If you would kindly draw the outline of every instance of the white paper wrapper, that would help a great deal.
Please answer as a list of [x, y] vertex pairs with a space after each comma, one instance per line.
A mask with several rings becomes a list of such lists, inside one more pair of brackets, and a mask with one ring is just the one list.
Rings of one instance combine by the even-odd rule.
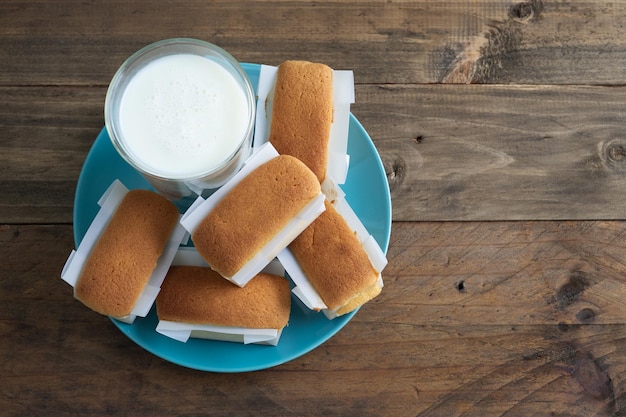
[[[345, 193], [331, 180], [327, 178], [322, 185], [322, 189], [339, 214], [345, 219], [347, 224], [355, 233], [366, 253], [374, 269], [379, 273], [377, 284], [382, 289], [383, 282], [381, 273], [387, 263], [387, 258], [373, 236], [369, 234], [367, 230], [349, 205], [345, 198]], [[317, 311], [321, 310], [329, 319], [337, 317], [336, 312], [329, 309], [302, 270], [289, 248], [285, 248], [277, 257], [289, 275], [295, 286], [292, 291], [302, 302], [307, 308]]]
[[[316, 218], [324, 211], [324, 195], [322, 192], [307, 205], [273, 238], [246, 264], [235, 274], [230, 277], [223, 277], [242, 287], [266, 266], [282, 250]], [[205, 200], [201, 196], [193, 203], [181, 219], [181, 224], [192, 235], [198, 226], [224, 196], [229, 192], [244, 178], [261, 165], [278, 156], [277, 152], [269, 142], [256, 150], [239, 172], [221, 188]]]
[[[350, 114], [350, 105], [355, 102], [354, 85], [354, 76], [351, 70], [333, 70], [333, 91], [334, 111], [329, 140], [329, 149], [327, 174], [336, 184], [343, 184], [347, 176], [349, 161], [347, 150]], [[269, 137], [272, 113], [272, 104], [273, 88], [275, 84], [278, 67], [262, 65], [259, 73], [257, 108], [254, 143], [254, 150], [268, 141]]]
[[[196, 324], [159, 320], [156, 329], [158, 333], [181, 342], [187, 342], [189, 338], [201, 338], [215, 340], [235, 342], [247, 344], [252, 343], [276, 346], [278, 343], [283, 330], [271, 329], [253, 329], [240, 327], [228, 326], [200, 325]], [[177, 252], [171, 265], [180, 265], [208, 267], [207, 263], [204, 260], [193, 247], [181, 247]], [[284, 276], [284, 269], [278, 261], [272, 261], [261, 271], [280, 276]]]
[[[98, 202], [100, 209], [89, 227], [78, 248], [71, 252], [61, 273], [61, 278], [74, 288], [79, 279], [86, 261], [90, 255], [91, 251], [109, 222], [128, 190], [119, 180], [115, 180], [104, 193]], [[166, 245], [148, 282], [144, 288], [130, 315], [123, 317], [114, 317], [119, 320], [128, 323], [132, 323], [136, 317], [145, 317], [153, 304], [174, 256], [181, 242], [188, 238], [188, 234], [181, 225], [177, 223]]]

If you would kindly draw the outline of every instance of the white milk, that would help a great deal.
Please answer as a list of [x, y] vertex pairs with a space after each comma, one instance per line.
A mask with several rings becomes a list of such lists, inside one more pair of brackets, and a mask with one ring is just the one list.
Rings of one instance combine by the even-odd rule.
[[218, 166], [234, 154], [241, 144], [249, 122], [249, 112], [245, 93], [235, 79], [221, 66], [209, 59], [196, 55], [183, 53], [161, 57], [149, 63], [133, 76], [122, 95], [119, 111], [119, 128], [128, 149], [143, 169], [159, 176], [174, 179], [180, 179], [198, 176]]

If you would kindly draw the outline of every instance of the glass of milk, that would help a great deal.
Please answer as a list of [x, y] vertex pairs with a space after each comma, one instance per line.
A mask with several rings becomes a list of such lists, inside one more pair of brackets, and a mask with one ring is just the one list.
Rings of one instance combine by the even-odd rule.
[[151, 44], [138, 51], [124, 62], [112, 79], [105, 100], [105, 126], [113, 144], [121, 156], [150, 182], [158, 192], [174, 200], [220, 187], [239, 169], [250, 154], [256, 108], [254, 90], [246, 74], [237, 61], [224, 50], [210, 43], [195, 39], [178, 38], [164, 40]]

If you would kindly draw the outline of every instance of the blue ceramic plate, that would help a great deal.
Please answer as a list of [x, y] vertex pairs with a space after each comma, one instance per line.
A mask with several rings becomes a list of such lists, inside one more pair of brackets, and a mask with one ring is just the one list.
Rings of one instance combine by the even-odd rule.
[[[248, 345], [198, 339], [191, 339], [186, 343], [175, 341], [159, 334], [154, 330], [158, 321], [154, 308], [146, 318], [139, 318], [131, 325], [112, 320], [119, 330], [144, 349], [172, 363], [199, 370], [218, 372], [241, 372], [265, 369], [290, 361], [313, 350], [331, 337], [346, 325], [356, 312], [329, 321], [322, 313], [315, 313], [302, 308], [298, 300], [292, 297], [293, 302], [289, 325], [284, 329], [278, 346]], [[347, 180], [342, 187], [349, 203], [360, 219], [386, 253], [391, 229], [391, 206], [390, 195], [385, 173], [379, 156], [371, 139], [356, 118], [350, 115], [348, 151], [351, 159]], [[97, 201], [113, 180], [120, 179], [129, 189], [140, 188], [150, 188], [149, 184], [120, 157], [112, 146], [106, 130], [102, 129], [87, 157], [80, 175], [75, 196], [74, 217], [74, 239], [78, 246], [99, 208]], [[242, 64], [253, 84], [257, 85], [260, 66], [255, 64]]]

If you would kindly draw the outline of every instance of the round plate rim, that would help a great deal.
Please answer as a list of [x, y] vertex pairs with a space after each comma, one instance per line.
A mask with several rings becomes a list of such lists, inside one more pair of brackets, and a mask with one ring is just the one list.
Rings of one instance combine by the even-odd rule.
[[[254, 365], [250, 364], [238, 366], [207, 366], [192, 360], [184, 360], [160, 351], [158, 348], [132, 333], [132, 324], [123, 323], [111, 318], [114, 325], [127, 337], [143, 349], [162, 359], [180, 366], [202, 371], [229, 373], [234, 372], [246, 372], [267, 369], [288, 362], [306, 354], [315, 349], [339, 332], [353, 317], [359, 309], [333, 320], [336, 325], [333, 329], [306, 346], [295, 351], [288, 355], [280, 357], [275, 360]], [[384, 186], [381, 191], [386, 203], [384, 213], [380, 213], [385, 217], [381, 224], [385, 233], [377, 239], [382, 250], [386, 253], [388, 248], [391, 231], [391, 203], [390, 192], [382, 162], [374, 144], [366, 130], [354, 115], [350, 113], [350, 129], [356, 129], [358, 132], [351, 132], [364, 140], [362, 146], [367, 146], [375, 158], [374, 163], [377, 169], [377, 175], [382, 177]], [[86, 169], [97, 157], [96, 152], [102, 141], [109, 140], [106, 128], [103, 127], [94, 142], [85, 160], [78, 179], [74, 201], [73, 215], [74, 221], [81, 216], [80, 209], [80, 203], [82, 199], [82, 192], [88, 184], [88, 179], [86, 175]], [[260, 68], [259, 64], [243, 63], [242, 66], [248, 74], [252, 74]], [[78, 245], [82, 239], [79, 228], [74, 227], [74, 236], [75, 244]], [[154, 314], [152, 310], [148, 317]], [[345, 197], [350, 199], [350, 194]]]

